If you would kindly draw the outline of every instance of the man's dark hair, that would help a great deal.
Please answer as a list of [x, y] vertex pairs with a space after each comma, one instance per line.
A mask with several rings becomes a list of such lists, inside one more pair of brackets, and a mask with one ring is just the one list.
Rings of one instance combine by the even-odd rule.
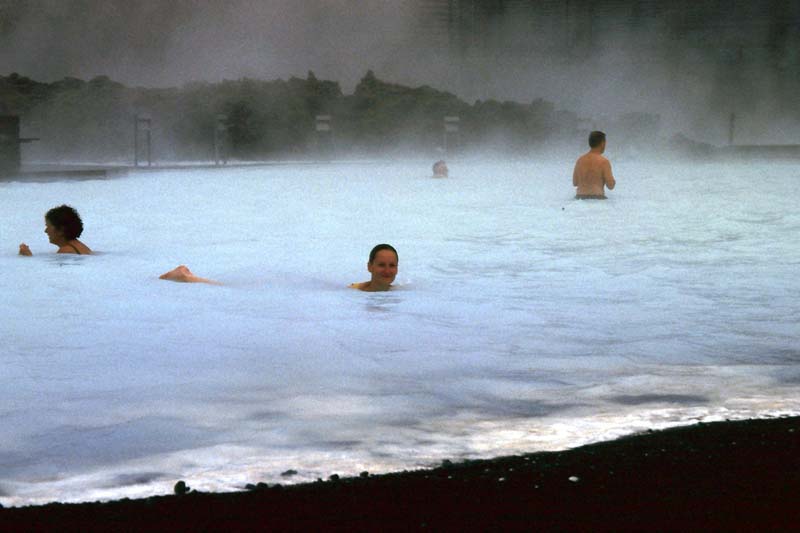
[[389, 250], [393, 252], [398, 262], [399, 262], [399, 257], [397, 252], [394, 247], [388, 244], [379, 244], [374, 247], [371, 251], [369, 255], [369, 263], [373, 263], [376, 255], [379, 251], [384, 250]]
[[64, 236], [67, 240], [77, 239], [82, 233], [83, 229], [83, 223], [77, 211], [69, 205], [62, 205], [51, 209], [46, 213], [45, 218], [53, 226], [63, 232]]
[[605, 141], [606, 137], [605, 133], [601, 131], [592, 131], [589, 136], [588, 142], [590, 147], [593, 148], [597, 147], [601, 145], [603, 141]]

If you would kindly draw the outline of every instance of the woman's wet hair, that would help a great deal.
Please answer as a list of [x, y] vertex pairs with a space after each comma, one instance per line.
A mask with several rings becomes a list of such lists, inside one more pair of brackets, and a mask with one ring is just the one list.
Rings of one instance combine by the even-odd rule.
[[51, 209], [46, 213], [45, 218], [54, 227], [62, 231], [65, 239], [70, 240], [76, 239], [82, 234], [83, 228], [83, 223], [77, 211], [69, 205], [62, 205]]
[[369, 255], [369, 263], [373, 263], [378, 252], [385, 250], [389, 250], [393, 252], [398, 262], [399, 262], [399, 257], [397, 252], [395, 248], [388, 244], [382, 243], [384, 244], [379, 244], [374, 247], [371, 251]]

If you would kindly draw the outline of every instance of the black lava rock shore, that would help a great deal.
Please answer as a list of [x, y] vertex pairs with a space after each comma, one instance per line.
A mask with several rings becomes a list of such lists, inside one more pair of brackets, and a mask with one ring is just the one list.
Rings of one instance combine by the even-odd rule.
[[99, 503], [63, 504], [0, 509], [0, 531], [33, 531], [230, 530], [373, 530], [567, 530], [604, 531], [649, 530], [735, 530], [742, 531], [793, 530], [800, 527], [800, 417], [781, 418], [702, 424], [638, 435], [561, 452], [550, 452], [458, 463], [446, 461], [440, 468], [375, 476], [366, 475], [298, 485], [270, 486], [259, 484], [256, 490], [234, 493], [195, 493]]

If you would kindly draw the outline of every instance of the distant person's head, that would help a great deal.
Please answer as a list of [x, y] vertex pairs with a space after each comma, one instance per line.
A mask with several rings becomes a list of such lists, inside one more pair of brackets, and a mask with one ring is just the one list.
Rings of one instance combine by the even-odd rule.
[[367, 267], [372, 276], [371, 282], [384, 285], [390, 285], [394, 280], [397, 274], [399, 259], [397, 252], [394, 247], [388, 244], [379, 244], [371, 250]]
[[83, 223], [77, 211], [69, 205], [63, 205], [50, 209], [45, 216], [46, 227], [45, 231], [53, 244], [61, 238], [67, 242], [78, 238], [82, 234], [83, 228]]
[[434, 175], [439, 176], [448, 176], [448, 168], [444, 160], [440, 160], [433, 164], [433, 171]]
[[604, 150], [606, 141], [606, 136], [604, 132], [600, 131], [592, 131], [589, 136], [588, 142], [591, 149], [598, 149], [602, 152]]

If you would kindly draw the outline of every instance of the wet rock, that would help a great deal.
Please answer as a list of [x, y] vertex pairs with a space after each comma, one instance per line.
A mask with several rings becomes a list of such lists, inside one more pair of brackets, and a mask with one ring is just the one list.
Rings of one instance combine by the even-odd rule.
[[179, 480], [174, 486], [174, 494], [179, 495], [183, 495], [187, 494], [190, 490], [190, 488], [183, 480]]

